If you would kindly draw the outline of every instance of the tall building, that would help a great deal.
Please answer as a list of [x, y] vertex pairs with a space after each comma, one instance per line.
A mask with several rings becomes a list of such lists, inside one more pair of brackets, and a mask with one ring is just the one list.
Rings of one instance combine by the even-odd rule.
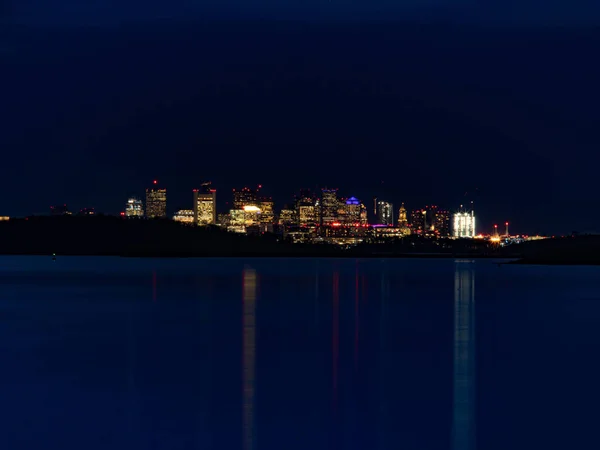
[[313, 226], [317, 224], [316, 202], [310, 190], [300, 190], [300, 194], [296, 198], [296, 216], [298, 220], [298, 224], [301, 226]]
[[233, 209], [243, 210], [245, 206], [257, 206], [258, 202], [258, 189], [253, 189], [245, 187], [240, 190], [233, 189]]
[[261, 212], [260, 219], [261, 224], [268, 225], [273, 224], [275, 220], [274, 213], [274, 203], [272, 197], [260, 197], [258, 204]]
[[322, 196], [320, 205], [321, 217], [321, 225], [330, 225], [338, 220], [338, 208], [337, 189], [322, 189]]
[[402, 203], [399, 209], [398, 217], [398, 221], [397, 223], [399, 227], [408, 227], [407, 211], [404, 205], [404, 203]]
[[155, 179], [152, 187], [146, 189], [146, 217], [151, 218], [165, 218], [167, 214], [166, 215], [166, 210], [167, 192], [165, 188], [158, 188], [158, 183]]
[[422, 234], [426, 233], [427, 227], [427, 210], [425, 209], [412, 210], [410, 216], [410, 223], [413, 233]]
[[196, 189], [193, 191], [194, 197], [193, 203], [194, 223], [199, 226], [212, 225], [216, 224], [216, 190], [210, 188], [210, 182], [206, 183], [203, 183], [200, 189]]
[[434, 230], [437, 235], [443, 237], [448, 237], [451, 235], [450, 224], [450, 217], [451, 215], [449, 211], [445, 210], [437, 209], [435, 214], [434, 221]]
[[376, 204], [377, 219], [377, 223], [384, 225], [393, 226], [394, 222], [393, 217], [393, 204], [382, 200], [378, 200]]
[[343, 225], [352, 225], [361, 224], [361, 203], [356, 197], [351, 197], [344, 201], [344, 205], [341, 211], [341, 221]]
[[448, 211], [439, 209], [438, 206], [432, 205], [421, 209], [412, 211], [411, 216], [411, 223], [413, 232], [425, 235], [448, 236], [450, 235], [450, 214]]
[[474, 210], [468, 212], [463, 210], [461, 205], [461, 210], [453, 215], [453, 228], [452, 233], [454, 237], [467, 238], [472, 238], [476, 235]]
[[140, 218], [144, 216], [143, 202], [135, 197], [132, 197], [127, 200], [127, 203], [125, 209], [125, 217], [135, 217]]
[[281, 211], [279, 218], [279, 224], [285, 226], [291, 226], [295, 225], [297, 221], [296, 216], [296, 212], [288, 206], [286, 205]]

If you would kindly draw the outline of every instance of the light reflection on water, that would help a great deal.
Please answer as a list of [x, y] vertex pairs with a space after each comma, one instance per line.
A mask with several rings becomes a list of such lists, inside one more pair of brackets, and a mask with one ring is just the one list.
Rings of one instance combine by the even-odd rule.
[[245, 450], [254, 450], [256, 436], [254, 416], [255, 412], [255, 392], [256, 372], [255, 368], [256, 352], [256, 306], [257, 276], [255, 271], [248, 267], [243, 270], [243, 384], [243, 442]]
[[[581, 427], [589, 415], [581, 399], [595, 405], [593, 393], [600, 371], [592, 356], [600, 345], [600, 270], [592, 268], [577, 268], [497, 266], [486, 261], [360, 260], [149, 260], [61, 258], [51, 266], [47, 259], [4, 259], [0, 276], [0, 416], [5, 431], [2, 448], [44, 448], [49, 441], [64, 450], [153, 448], [157, 450], [242, 448], [246, 450], [381, 450], [410, 449], [495, 450], [531, 448], [531, 441], [546, 449], [586, 448], [580, 444], [592, 438], [592, 427]], [[543, 434], [551, 422], [553, 434]]]
[[472, 262], [456, 262], [454, 282], [454, 337], [453, 360], [453, 407], [452, 446], [453, 450], [475, 450], [475, 272]]

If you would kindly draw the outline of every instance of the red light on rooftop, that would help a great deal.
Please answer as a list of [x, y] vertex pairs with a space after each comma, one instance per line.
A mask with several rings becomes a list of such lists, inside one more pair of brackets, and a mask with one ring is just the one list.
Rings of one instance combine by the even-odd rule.
[[510, 224], [507, 222], [504, 224], [507, 226]]
[[125, 212], [120, 212], [120, 216], [125, 216]]
[[157, 184], [157, 180], [154, 180], [153, 183], [154, 184], [156, 185]]
[[496, 224], [495, 223], [494, 228], [497, 228], [499, 226]]

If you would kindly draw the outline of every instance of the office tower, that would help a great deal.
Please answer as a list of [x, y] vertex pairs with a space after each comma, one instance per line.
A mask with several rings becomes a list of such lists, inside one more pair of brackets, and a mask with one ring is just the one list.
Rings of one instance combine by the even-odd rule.
[[330, 225], [338, 220], [338, 208], [337, 189], [328, 189], [324, 188], [326, 189], [322, 189], [321, 208], [321, 225]]
[[298, 220], [298, 224], [301, 226], [313, 226], [317, 224], [317, 218], [315, 200], [310, 190], [301, 190], [299, 196], [296, 197], [296, 216]]
[[360, 208], [360, 224], [364, 226], [368, 225], [368, 216], [367, 209], [365, 205], [361, 203]]
[[376, 210], [377, 212], [377, 223], [383, 225], [393, 226], [394, 222], [393, 217], [393, 204], [382, 200], [378, 200], [376, 204], [377, 206]]
[[418, 209], [412, 211], [410, 217], [410, 222], [411, 228], [413, 233], [420, 234], [424, 234], [427, 228], [427, 209]]
[[449, 234], [449, 212], [441, 210], [435, 205], [431, 205], [422, 209], [416, 210], [411, 213], [411, 223], [413, 232], [425, 235], [445, 235], [441, 233]]
[[297, 221], [296, 218], [296, 214], [294, 210], [286, 204], [283, 209], [281, 211], [279, 219], [279, 224], [285, 226], [291, 226], [295, 225]]
[[255, 205], [247, 205], [243, 207], [244, 217], [244, 223], [246, 227], [255, 226], [261, 224], [262, 212], [261, 208]]
[[240, 190], [233, 189], [233, 209], [243, 210], [245, 206], [251, 205], [256, 207], [258, 203], [258, 189], [253, 189], [245, 187]]
[[166, 218], [166, 210], [167, 192], [165, 188], [158, 188], [158, 183], [155, 179], [152, 187], [146, 189], [146, 217], [151, 218]]
[[258, 204], [261, 212], [260, 216], [260, 220], [261, 224], [268, 225], [273, 224], [275, 219], [274, 214], [274, 203], [272, 197], [260, 197]]
[[202, 184], [201, 188], [193, 190], [194, 223], [199, 226], [213, 225], [216, 224], [216, 190], [211, 188], [211, 183], [207, 182]]
[[230, 218], [228, 227], [227, 228], [228, 231], [243, 233], [246, 231], [245, 222], [246, 217], [244, 209], [232, 209], [229, 214]]
[[341, 223], [344, 225], [356, 225], [361, 223], [361, 204], [359, 200], [354, 197], [350, 197], [345, 201], [341, 210]]
[[231, 220], [231, 215], [228, 213], [221, 213], [217, 215], [217, 225], [223, 228], [227, 228], [230, 224]]
[[140, 218], [144, 216], [143, 202], [135, 197], [132, 197], [127, 200], [127, 203], [125, 209], [125, 217], [135, 217]]
[[190, 225], [194, 223], [194, 221], [195, 215], [194, 210], [178, 210], [173, 217], [174, 221]]
[[404, 203], [402, 203], [400, 209], [399, 207], [398, 222], [398, 226], [401, 227], [407, 227], [408, 225], [407, 215], [407, 211], [404, 205]]
[[475, 218], [473, 210], [469, 211], [464, 211], [461, 204], [461, 210], [453, 215], [453, 228], [452, 232], [454, 237], [467, 238], [471, 238], [475, 237], [476, 233], [475, 228]]
[[437, 235], [441, 237], [448, 237], [451, 235], [450, 224], [450, 217], [451, 215], [449, 211], [440, 209], [436, 209], [434, 219], [434, 230]]

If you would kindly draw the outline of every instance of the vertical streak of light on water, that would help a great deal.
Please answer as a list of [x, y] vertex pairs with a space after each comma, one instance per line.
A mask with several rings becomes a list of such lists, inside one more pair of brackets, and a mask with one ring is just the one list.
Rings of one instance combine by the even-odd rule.
[[338, 405], [338, 389], [339, 343], [339, 268], [335, 267], [332, 279], [332, 292], [333, 296], [332, 301], [332, 408], [333, 424], [332, 443], [329, 448], [333, 450], [339, 448], [339, 428]]
[[242, 300], [243, 304], [242, 334], [243, 344], [242, 342], [243, 360], [242, 368], [243, 388], [243, 446], [244, 450], [254, 450], [256, 440], [254, 414], [255, 400], [255, 369], [256, 347], [256, 301], [257, 281], [256, 272], [250, 268], [244, 268], [243, 273], [243, 296]]
[[454, 367], [453, 382], [453, 411], [452, 450], [475, 450], [475, 444], [475, 313], [475, 280], [473, 263], [456, 263], [455, 267], [454, 294], [454, 354], [453, 363]]
[[319, 316], [319, 302], [318, 304], [319, 298], [319, 265], [317, 260], [316, 264], [315, 273], [315, 324], [315, 328], [318, 324]]
[[127, 333], [127, 387], [129, 403], [127, 408], [128, 430], [131, 447], [135, 447], [141, 444], [135, 441], [134, 437], [134, 433], [137, 429], [136, 416], [137, 407], [135, 383], [135, 341], [133, 328], [134, 320], [134, 302], [130, 302], [128, 310]]
[[379, 417], [378, 424], [379, 428], [378, 439], [378, 446], [380, 450], [384, 449], [386, 444], [385, 435], [386, 431], [385, 424], [387, 408], [385, 394], [385, 356], [386, 352], [385, 345], [385, 328], [386, 302], [388, 293], [386, 279], [385, 269], [381, 269], [381, 299], [379, 327], [380, 334], [379, 345]]
[[354, 359], [355, 373], [359, 372], [358, 371], [358, 363], [359, 341], [359, 278], [358, 274], [359, 272], [358, 263], [357, 259], [355, 270], [355, 324], [354, 355]]

